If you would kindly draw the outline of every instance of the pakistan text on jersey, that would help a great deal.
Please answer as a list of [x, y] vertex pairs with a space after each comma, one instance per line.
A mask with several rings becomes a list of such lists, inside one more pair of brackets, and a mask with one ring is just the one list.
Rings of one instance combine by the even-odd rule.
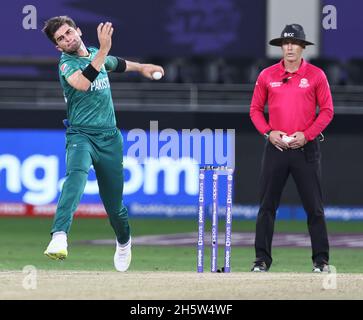
[[90, 91], [102, 90], [105, 89], [110, 88], [110, 85], [108, 77], [104, 77], [106, 78], [97, 79], [93, 82], [92, 82], [91, 86]]

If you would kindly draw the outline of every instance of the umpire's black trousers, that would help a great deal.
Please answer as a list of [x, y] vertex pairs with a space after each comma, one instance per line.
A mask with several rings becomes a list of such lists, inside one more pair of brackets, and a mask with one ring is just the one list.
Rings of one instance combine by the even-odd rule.
[[304, 208], [307, 214], [307, 221], [312, 247], [312, 260], [316, 263], [328, 263], [329, 257], [329, 246], [323, 206], [321, 186], [321, 161], [320, 142], [316, 140], [306, 143], [303, 148], [297, 149], [287, 149], [282, 152], [269, 142], [266, 143], [262, 161], [262, 167], [260, 179], [260, 207], [256, 223], [256, 234], [255, 241], [256, 261], [263, 261], [270, 267], [272, 260], [271, 247], [274, 229], [274, 223], [282, 192], [290, 172], [295, 182]]

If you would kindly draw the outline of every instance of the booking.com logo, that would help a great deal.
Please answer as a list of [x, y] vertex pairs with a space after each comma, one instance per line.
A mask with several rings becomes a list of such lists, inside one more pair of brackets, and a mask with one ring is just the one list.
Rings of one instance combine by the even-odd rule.
[[[235, 130], [209, 129], [184, 129], [179, 132], [173, 129], [158, 130], [158, 122], [153, 120], [150, 124], [150, 130], [133, 129], [124, 134], [124, 168], [125, 172], [124, 195], [129, 195], [141, 192], [146, 195], [178, 195], [182, 192], [189, 196], [198, 195], [198, 174], [200, 164], [207, 165], [227, 165], [233, 168], [235, 159]], [[7, 192], [20, 195], [23, 202], [35, 205], [49, 204], [55, 200], [66, 178], [60, 176], [61, 169], [60, 152], [64, 152], [62, 145], [59, 152], [45, 155], [38, 151], [30, 155], [32, 143], [27, 134], [27, 143], [29, 148], [26, 152], [26, 156], [21, 157], [19, 153], [0, 152], [0, 177], [1, 181], [0, 192]], [[92, 173], [89, 178], [84, 191], [84, 195], [98, 195], [98, 185]], [[44, 144], [44, 154], [48, 147]], [[21, 135], [16, 139], [23, 139]], [[51, 139], [48, 143], [52, 143]]]

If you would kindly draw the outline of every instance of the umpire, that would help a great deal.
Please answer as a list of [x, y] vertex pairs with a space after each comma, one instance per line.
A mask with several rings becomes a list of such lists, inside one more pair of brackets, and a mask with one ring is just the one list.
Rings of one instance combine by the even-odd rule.
[[[312, 247], [313, 272], [329, 272], [329, 244], [323, 206], [321, 184], [321, 157], [319, 137], [323, 137], [321, 133], [332, 120], [334, 111], [331, 93], [326, 76], [322, 70], [305, 61], [302, 57], [302, 53], [306, 46], [314, 44], [305, 39], [305, 34], [302, 26], [297, 24], [285, 25], [280, 38], [272, 39], [268, 44], [281, 47], [283, 56], [280, 62], [265, 69], [259, 74], [255, 87], [250, 108], [250, 117], [256, 128], [267, 140], [263, 155], [260, 182], [260, 207], [257, 218], [256, 225], [255, 248], [256, 258], [251, 271], [258, 272], [268, 271], [272, 263], [272, 254], [271, 249], [276, 211], [279, 206], [281, 195], [289, 174], [293, 177], [307, 215], [307, 221]], [[269, 119], [267, 123], [264, 114], [265, 103], [267, 104]], [[317, 105], [320, 109], [317, 115]]]

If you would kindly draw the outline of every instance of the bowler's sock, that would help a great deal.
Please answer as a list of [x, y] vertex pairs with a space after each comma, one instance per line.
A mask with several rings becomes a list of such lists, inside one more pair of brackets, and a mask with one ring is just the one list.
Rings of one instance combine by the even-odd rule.
[[52, 235], [52, 240], [54, 239], [67, 241], [67, 235], [64, 231], [60, 231], [58, 232], [54, 232]]
[[126, 243], [122, 244], [121, 245], [119, 241], [117, 241], [118, 243], [119, 248], [123, 249], [129, 246], [130, 246], [131, 242], [131, 235], [129, 239]]

